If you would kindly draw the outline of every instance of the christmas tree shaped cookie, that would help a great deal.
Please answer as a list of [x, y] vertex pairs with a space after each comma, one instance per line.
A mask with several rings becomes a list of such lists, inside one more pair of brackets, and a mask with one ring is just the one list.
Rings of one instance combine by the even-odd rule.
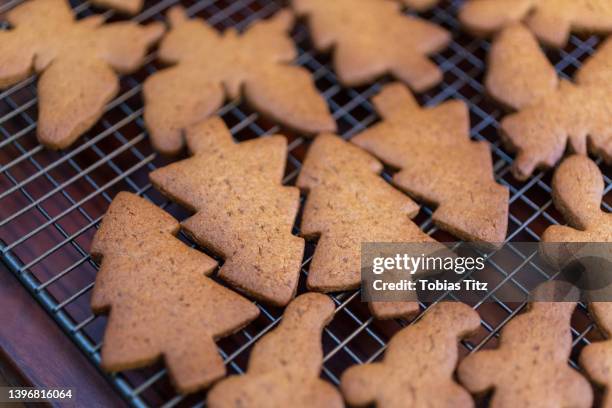
[[432, 108], [421, 108], [407, 89], [399, 83], [386, 86], [373, 100], [375, 107], [382, 117], [382, 121], [354, 137], [351, 141], [378, 157], [386, 163], [401, 170], [392, 178], [395, 184], [416, 198], [438, 206], [432, 217], [435, 223], [441, 228], [464, 240], [495, 244], [503, 242], [506, 236], [508, 212], [508, 190], [495, 182], [489, 145], [485, 142], [472, 142], [469, 137], [469, 113], [466, 105], [460, 101], [451, 101]]
[[116, 371], [142, 367], [163, 357], [169, 370], [170, 376], [180, 392], [191, 392], [207, 386], [225, 375], [225, 367], [213, 340], [236, 331], [257, 317], [259, 309], [246, 299], [208, 278], [217, 263], [204, 254], [184, 244], [175, 237], [180, 226], [173, 217], [144, 199], [130, 193], [119, 193], [111, 204], [93, 241], [91, 251], [94, 257], [103, 261], [92, 294], [92, 308], [98, 313], [110, 311], [101, 354], [101, 365], [105, 370]]
[[334, 310], [334, 305], [331, 299], [323, 294], [307, 293], [298, 297], [287, 306], [279, 327], [267, 334], [257, 342], [250, 356], [247, 373], [241, 376], [232, 376], [220, 382], [212, 388], [207, 397], [207, 406], [211, 408], [263, 407], [279, 408], [283, 407], [306, 408], [340, 408], [344, 406], [339, 392], [330, 384], [319, 378], [323, 362], [323, 352], [321, 344], [321, 336], [324, 326], [331, 320]]
[[223, 257], [225, 262], [217, 275], [237, 289], [265, 302], [280, 306], [286, 305], [296, 293], [305, 242], [291, 233], [299, 205], [299, 190], [294, 187], [286, 187], [281, 184], [285, 168], [287, 143], [285, 138], [279, 135], [256, 139], [237, 144], [233, 141], [230, 133], [221, 119], [214, 117], [191, 128], [186, 135], [188, 147], [193, 156], [152, 172], [150, 178], [155, 187], [173, 200], [194, 211], [195, 215], [182, 222], [182, 227], [198, 244], [211, 250]]
[[352, 406], [368, 406], [373, 403], [378, 408], [389, 408], [406, 406], [415, 407], [427, 407], [470, 408], [474, 406], [471, 396], [453, 380], [453, 373], [458, 360], [457, 341], [478, 329], [480, 322], [478, 314], [467, 305], [457, 302], [443, 302], [432, 306], [418, 322], [403, 329], [392, 337], [382, 362], [352, 366], [342, 374], [341, 389], [348, 403]]
[[[410, 219], [418, 213], [418, 205], [383, 180], [379, 175], [383, 165], [366, 152], [334, 135], [324, 134], [317, 137], [310, 148], [297, 182], [298, 187], [308, 192], [300, 232], [307, 238], [320, 237], [310, 265], [307, 284], [310, 289], [320, 291], [338, 291], [358, 288], [361, 282], [361, 244], [365, 242], [435, 243], [433, 239], [423, 232]], [[370, 305], [377, 318], [387, 318], [412, 315], [418, 312], [418, 304], [414, 302], [375, 302]]]
[[511, 24], [523, 21], [538, 38], [542, 42], [555, 47], [564, 47], [568, 41], [570, 32], [597, 32], [608, 33], [612, 32], [612, 2], [608, 0], [468, 0], [460, 11], [459, 18], [466, 27], [475, 33], [487, 35], [501, 30]]
[[577, 302], [565, 301], [555, 302], [538, 300], [559, 299], [552, 294], [561, 282], [548, 282], [538, 288], [533, 301], [528, 306], [527, 312], [514, 318], [504, 326], [501, 332], [499, 348], [492, 350], [482, 350], [468, 356], [459, 364], [458, 375], [461, 383], [473, 393], [483, 393], [493, 389], [493, 395], [490, 406], [494, 408], [507, 407], [548, 406], [569, 406], [579, 408], [591, 407], [593, 395], [589, 382], [567, 364], [572, 347], [570, 319]]
[[[333, 49], [334, 68], [339, 79], [345, 86], [357, 86], [366, 84], [385, 74], [391, 74], [418, 92], [424, 91], [442, 81], [442, 71], [427, 57], [444, 49], [450, 41], [450, 33], [438, 26], [418, 18], [402, 14], [399, 2], [392, 0], [292, 0], [292, 4], [297, 14], [308, 18], [312, 40], [316, 48], [323, 52]], [[410, 3], [431, 3], [410, 0]]]
[[307, 134], [335, 130], [335, 122], [329, 112], [325, 101], [315, 87], [309, 71], [301, 67], [290, 64], [298, 55], [289, 33], [293, 23], [293, 17], [289, 11], [282, 11], [268, 20], [256, 22], [241, 34], [231, 28], [221, 34], [200, 19], [188, 19], [182, 7], [174, 7], [168, 13], [171, 29], [160, 45], [159, 60], [174, 65], [150, 76], [145, 82], [143, 90], [145, 105], [144, 117], [154, 146], [158, 151], [168, 154], [178, 153], [183, 145], [183, 134], [185, 129], [211, 116], [223, 103], [227, 97], [234, 99], [242, 96], [254, 109], [281, 124]]
[[105, 24], [102, 16], [95, 15], [76, 21], [66, 0], [32, 0], [14, 8], [5, 15], [13, 29], [0, 32], [0, 89], [17, 83], [33, 73], [40, 73], [38, 85], [39, 113], [37, 131], [38, 140], [44, 145], [53, 149], [67, 148], [82, 134], [94, 125], [102, 115], [105, 106], [119, 91], [118, 73], [131, 73], [143, 64], [145, 51], [162, 36], [164, 30], [160, 22], [142, 26], [132, 22]]

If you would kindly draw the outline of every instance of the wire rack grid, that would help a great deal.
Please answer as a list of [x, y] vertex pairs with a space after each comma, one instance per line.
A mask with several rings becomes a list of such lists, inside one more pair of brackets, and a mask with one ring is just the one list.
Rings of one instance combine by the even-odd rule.
[[[73, 146], [64, 152], [50, 152], [36, 142], [37, 95], [34, 76], [0, 93], [0, 254], [3, 261], [95, 365], [99, 366], [99, 354], [106, 317], [91, 315], [89, 300], [98, 267], [89, 256], [88, 249], [94, 233], [113, 196], [121, 190], [133, 191], [153, 201], [180, 219], [188, 215], [186, 211], [164, 199], [149, 185], [148, 172], [168, 162], [155, 154], [149, 145], [142, 117], [143, 108], [140, 95], [143, 78], [159, 69], [152, 51], [142, 71], [121, 78], [121, 92], [107, 107], [103, 119]], [[474, 140], [486, 140], [491, 144], [496, 180], [511, 191], [508, 241], [536, 241], [547, 226], [564, 222], [551, 203], [550, 173], [538, 173], [524, 183], [516, 182], [509, 171], [513, 158], [500, 144], [496, 128], [503, 113], [497, 105], [486, 98], [482, 82], [489, 42], [463, 34], [456, 18], [462, 0], [448, 1], [421, 16], [452, 31], [454, 38], [448, 49], [433, 57], [445, 74], [443, 84], [418, 97], [424, 105], [434, 105], [453, 98], [464, 100], [469, 104], [472, 122], [471, 135]], [[381, 356], [390, 337], [409, 322], [399, 321], [375, 321], [360, 300], [359, 293], [354, 291], [332, 295], [336, 305], [335, 318], [323, 333], [324, 363], [322, 377], [337, 385], [341, 374], [350, 365], [373, 361]], [[328, 56], [315, 53], [310, 42], [307, 27], [299, 21], [292, 34], [299, 51], [296, 63], [310, 70], [319, 89], [328, 102], [339, 127], [339, 133], [347, 139], [379, 120], [369, 100], [389, 78], [384, 78], [369, 86], [349, 89], [339, 86]], [[204, 406], [202, 393], [185, 397], [174, 392], [162, 363], [151, 367], [107, 376], [124, 398], [133, 406]], [[219, 29], [234, 27], [242, 29], [258, 19], [265, 18], [288, 5], [282, 0], [196, 0], [182, 2], [189, 14], [202, 17]], [[253, 344], [278, 323], [283, 311], [260, 305], [261, 317], [238, 333], [219, 342], [219, 349], [231, 373], [243, 373]], [[495, 347], [501, 328], [524, 307], [526, 303], [510, 304], [499, 301], [494, 293], [474, 305], [482, 319], [481, 330], [460, 345], [461, 356], [483, 347]], [[274, 134], [280, 129], [237, 101], [229, 101], [219, 112], [238, 141]], [[596, 48], [600, 41], [597, 36], [574, 37], [565, 50], [548, 53], [561, 76], [569, 77]], [[525, 293], [527, 285], [516, 272], [528, 263], [541, 281], [551, 278], [531, 260], [534, 255], [517, 252], [517, 263], [513, 265], [494, 265], [500, 277], [497, 289], [508, 285]], [[583, 346], [602, 337], [581, 303], [572, 320], [574, 343], [570, 364], [579, 369], [575, 359]], [[289, 138], [286, 184], [294, 184], [310, 141], [283, 131]], [[150, 1], [134, 20], [141, 22], [163, 20], [165, 11], [180, 0]], [[432, 209], [424, 206], [415, 221], [434, 238], [448, 242], [452, 237], [435, 227], [431, 220]], [[70, 3], [79, 18], [101, 12], [111, 20], [119, 18], [112, 12], [94, 9], [87, 1], [74, 0]], [[609, 170], [600, 164], [605, 178], [604, 208], [609, 211], [612, 185]], [[316, 243], [308, 243], [302, 271], [305, 277]], [[0, 5], [0, 15], [23, 1], [13, 0]], [[393, 172], [387, 168], [382, 176], [389, 181]]]

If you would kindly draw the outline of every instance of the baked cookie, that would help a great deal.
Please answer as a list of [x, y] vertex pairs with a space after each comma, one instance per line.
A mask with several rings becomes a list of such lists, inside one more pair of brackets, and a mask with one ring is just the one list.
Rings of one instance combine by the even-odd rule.
[[475, 406], [470, 394], [453, 380], [453, 375], [458, 358], [457, 341], [477, 330], [480, 324], [479, 314], [465, 304], [457, 302], [441, 302], [431, 307], [417, 323], [407, 326], [393, 336], [389, 343], [382, 362], [350, 366], [343, 374], [341, 380], [341, 389], [349, 405], [362, 407], [374, 404], [378, 408], [408, 407], [419, 408], [433, 407], [468, 408]]
[[0, 31], [0, 88], [5, 88], [21, 81], [34, 72], [40, 74], [38, 85], [39, 112], [37, 134], [40, 143], [52, 149], [63, 149], [69, 147], [81, 135], [94, 125], [102, 115], [106, 104], [113, 99], [119, 89], [117, 74], [129, 73], [138, 69], [143, 63], [146, 50], [162, 36], [164, 29], [162, 24], [154, 23], [144, 26], [131, 22], [104, 23], [103, 16], [95, 15], [76, 21], [66, 0], [30, 0], [7, 12], [6, 19], [13, 28], [8, 31]]
[[605, 392], [601, 407], [606, 408], [612, 407], [612, 400], [610, 396], [610, 391], [612, 388], [612, 341], [610, 337], [612, 333], [612, 303], [608, 302], [594, 302], [589, 305], [590, 313], [600, 329], [606, 336], [607, 340], [590, 344], [583, 349], [580, 355], [580, 364], [585, 370], [590, 379], [599, 385], [605, 387]]
[[382, 117], [382, 121], [352, 138], [352, 142], [375, 155], [388, 165], [402, 170], [393, 176], [393, 183], [416, 198], [438, 206], [432, 217], [438, 227], [464, 240], [498, 245], [504, 241], [507, 230], [509, 190], [495, 182], [490, 148], [487, 142], [474, 142], [470, 140], [469, 112], [467, 107], [462, 101], [451, 101], [432, 108], [421, 108], [405, 86], [398, 83], [385, 86], [380, 94], [373, 98], [374, 105]]
[[460, 10], [459, 19], [469, 30], [480, 35], [487, 35], [497, 32], [511, 24], [523, 21], [541, 42], [554, 47], [564, 47], [569, 39], [570, 32], [595, 32], [608, 33], [612, 32], [612, 1], [608, 0], [468, 0]]
[[541, 49], [535, 37], [525, 26], [519, 23], [510, 25], [497, 35], [492, 43], [488, 56], [488, 68], [485, 80], [485, 86], [488, 93], [495, 99], [511, 109], [518, 110], [556, 90], [559, 85], [559, 79], [555, 69]]
[[538, 301], [538, 299], [552, 299], [552, 290], [556, 291], [561, 283], [550, 281], [539, 287], [533, 301], [529, 303], [527, 312], [513, 318], [502, 328], [498, 348], [493, 350], [482, 350], [468, 356], [458, 366], [458, 379], [471, 393], [482, 393], [494, 389], [490, 404], [490, 408], [502, 408], [535, 406], [540, 407], [565, 406], [577, 408], [592, 407], [593, 393], [589, 382], [567, 364], [572, 347], [570, 319], [577, 302], [566, 301], [562, 302]]
[[294, 187], [286, 187], [281, 184], [285, 168], [287, 143], [286, 139], [279, 135], [255, 139], [236, 144], [220, 117], [213, 117], [189, 129], [186, 134], [187, 144], [192, 157], [153, 171], [150, 175], [151, 181], [156, 188], [171, 199], [197, 213], [181, 223], [185, 231], [200, 245], [210, 249], [226, 260], [217, 275], [237, 289], [262, 301], [278, 306], [285, 306], [295, 296], [304, 250], [304, 240], [295, 236], [291, 233], [299, 206], [299, 190]]
[[[552, 184], [554, 205], [566, 219], [568, 226], [552, 225], [545, 230], [541, 238], [540, 252], [551, 265], [561, 271], [564, 277], [578, 280], [574, 282], [583, 289], [590, 300], [608, 300], [612, 290], [609, 267], [612, 256], [612, 248], [604, 243], [612, 242], [612, 215], [600, 209], [604, 188], [604, 181], [597, 165], [585, 156], [574, 155], [564, 160], [555, 173]], [[572, 273], [578, 264], [583, 271], [579, 276]]]
[[[308, 193], [301, 224], [301, 234], [308, 239], [320, 237], [310, 265], [307, 283], [309, 289], [318, 291], [331, 292], [358, 288], [361, 283], [361, 243], [369, 242], [436, 242], [409, 219], [418, 214], [419, 206], [407, 197], [384, 181], [379, 175], [383, 168], [381, 163], [364, 151], [333, 135], [319, 135], [310, 148], [297, 181], [297, 186]], [[370, 304], [373, 314], [379, 318], [408, 317], [418, 313], [418, 302], [375, 302]]]
[[216, 266], [216, 262], [204, 254], [186, 245], [175, 237], [179, 230], [179, 223], [169, 214], [147, 201], [131, 193], [119, 193], [112, 202], [93, 240], [91, 252], [95, 259], [103, 261], [93, 290], [91, 305], [95, 313], [110, 312], [101, 353], [101, 365], [107, 371], [120, 371], [146, 366], [163, 357], [173, 381], [179, 391], [185, 394], [203, 388], [225, 375], [225, 367], [214, 340], [237, 331], [258, 316], [260, 310], [246, 299], [208, 278]]
[[487, 75], [486, 84], [488, 91], [501, 102], [520, 110], [502, 119], [500, 131], [506, 145], [517, 153], [512, 169], [515, 179], [525, 180], [538, 168], [552, 167], [562, 158], [568, 144], [571, 151], [583, 155], [589, 152], [600, 157], [612, 164], [612, 118], [609, 114], [612, 108], [612, 40], [606, 41], [584, 64], [575, 75], [575, 81], [559, 80], [554, 73], [554, 68], [548, 61], [529, 31], [520, 25], [513, 25], [502, 32], [492, 45], [490, 69]]
[[[570, 247], [568, 251], [561, 251], [564, 243], [597, 243], [612, 242], [612, 215], [601, 210], [601, 202], [604, 189], [603, 177], [597, 165], [585, 156], [574, 155], [564, 160], [555, 173], [553, 180], [553, 199], [556, 207], [564, 216], [570, 226], [552, 225], [542, 234], [543, 248], [547, 257], [552, 264], [563, 265], [578, 247]], [[607, 389], [602, 407], [612, 407], [612, 402], [609, 396], [609, 390], [612, 386], [612, 340], [607, 340], [589, 345], [581, 352], [580, 363], [593, 381]], [[612, 329], [612, 303], [602, 302], [594, 302], [589, 304], [590, 314], [607, 337]], [[606, 249], [605, 247], [595, 244], [592, 248], [596, 250]], [[561, 243], [558, 247], [551, 243]]]
[[447, 31], [438, 26], [418, 18], [402, 14], [399, 3], [392, 0], [292, 0], [291, 4], [298, 15], [308, 17], [312, 40], [319, 51], [325, 52], [333, 49], [334, 68], [341, 83], [346, 86], [357, 86], [366, 84], [385, 74], [390, 74], [404, 82], [417, 92], [425, 91], [442, 81], [442, 71], [427, 57], [446, 48], [452, 37]]
[[164, 154], [176, 154], [182, 149], [184, 142], [183, 133], [186, 128], [207, 118], [220, 108], [227, 97], [234, 99], [242, 96], [254, 109], [281, 124], [307, 134], [313, 134], [323, 131], [334, 131], [336, 126], [323, 97], [318, 93], [310, 73], [304, 68], [290, 64], [298, 55], [289, 33], [293, 23], [293, 15], [288, 11], [282, 11], [267, 20], [254, 23], [241, 35], [232, 28], [220, 33], [200, 19], [189, 19], [181, 7], [174, 7], [168, 13], [170, 30], [161, 43], [158, 56], [161, 61], [173, 65], [148, 77], [144, 84], [143, 93], [145, 101], [144, 117], [154, 148]]
[[586, 156], [574, 155], [564, 160], [555, 173], [552, 184], [554, 204], [568, 222], [569, 226], [553, 225], [546, 229], [542, 237], [542, 241], [547, 242], [612, 242], [612, 214], [605, 212], [601, 209], [601, 203], [604, 190], [604, 181], [598, 166]]
[[321, 344], [322, 331], [332, 318], [334, 311], [333, 301], [327, 295], [308, 293], [297, 297], [287, 306], [280, 324], [276, 329], [267, 334], [256, 343], [250, 356], [247, 373], [240, 376], [232, 376], [216, 384], [209, 392], [207, 398], [207, 406], [211, 408], [222, 408], [257, 407], [280, 408], [290, 407], [297, 408], [340, 408], [344, 406], [340, 393], [329, 383], [319, 378], [323, 362], [323, 352]]
[[96, 6], [108, 8], [113, 9], [121, 13], [130, 15], [134, 15], [138, 13], [142, 8], [144, 4], [144, 0], [91, 0], [91, 4]]

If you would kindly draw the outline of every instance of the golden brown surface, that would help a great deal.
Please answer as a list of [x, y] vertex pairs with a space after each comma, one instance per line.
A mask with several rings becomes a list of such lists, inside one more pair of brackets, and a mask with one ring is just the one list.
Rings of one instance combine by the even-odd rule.
[[428, 309], [420, 321], [401, 330], [391, 338], [382, 362], [353, 366], [344, 372], [341, 379], [341, 389], [348, 403], [353, 406], [367, 406], [374, 403], [377, 408], [397, 408], [402, 407], [423, 408], [431, 407], [468, 408], [475, 406], [468, 392], [454, 381], [453, 376], [458, 357], [458, 341], [477, 330], [480, 324], [478, 313], [468, 306], [457, 302], [441, 302]]
[[608, 0], [468, 0], [459, 13], [460, 20], [467, 28], [477, 34], [488, 35], [500, 30], [513, 23], [523, 21], [540, 40], [548, 45], [556, 47], [564, 47], [568, 40], [570, 32], [596, 32], [607, 33], [612, 32], [612, 2]]
[[402, 15], [399, 2], [389, 0], [292, 0], [292, 5], [298, 15], [308, 17], [311, 35], [316, 48], [321, 51], [333, 50], [334, 67], [340, 81], [346, 86], [364, 85], [385, 74], [391, 74], [404, 82], [417, 92], [424, 91], [442, 81], [442, 72], [427, 56], [443, 50], [451, 40], [450, 34], [439, 26], [415, 17]]
[[580, 364], [585, 370], [590, 379], [599, 385], [605, 388], [604, 397], [601, 406], [603, 408], [608, 408], [612, 407], [612, 399], [609, 392], [612, 388], [612, 339], [609, 338], [612, 333], [612, 303], [608, 302], [594, 302], [589, 305], [589, 310], [591, 315], [596, 322], [599, 328], [606, 336], [607, 340], [593, 343], [585, 347], [580, 354]]
[[[493, 389], [493, 394], [490, 404], [490, 408], [538, 407], [565, 406], [577, 408], [591, 407], [593, 396], [591, 386], [585, 378], [567, 364], [572, 347], [572, 340], [570, 318], [576, 306], [576, 302], [530, 302], [527, 312], [513, 318], [502, 329], [498, 348], [493, 350], [481, 350], [467, 356], [460, 364], [458, 370], [458, 379], [471, 393], [482, 393]], [[556, 283], [549, 282], [537, 289], [545, 290], [554, 289]]]
[[281, 184], [286, 163], [287, 143], [285, 137], [278, 135], [250, 140], [237, 144], [233, 141], [230, 132], [219, 117], [214, 117], [190, 129], [187, 133], [187, 145], [193, 156], [154, 171], [149, 175], [153, 185], [165, 195], [197, 214], [182, 222], [182, 226], [197, 243], [217, 253], [226, 260], [217, 275], [239, 290], [270, 304], [284, 306], [295, 296], [304, 249], [304, 241], [291, 233], [299, 205], [299, 190], [294, 187], [286, 187]]
[[392, 178], [395, 184], [416, 198], [438, 206], [432, 217], [437, 226], [464, 240], [497, 244], [503, 242], [506, 236], [508, 217], [508, 190], [495, 182], [490, 149], [488, 142], [472, 142], [469, 137], [469, 114], [467, 106], [462, 101], [451, 101], [432, 108], [421, 108], [407, 89], [398, 83], [385, 86], [381, 93], [373, 98], [374, 105], [382, 117], [382, 121], [352, 138], [352, 142], [372, 153], [391, 166], [402, 170]]
[[524, 25], [518, 23], [510, 25], [499, 33], [493, 42], [488, 57], [488, 66], [485, 84], [488, 93], [494, 98], [509, 107], [516, 110], [523, 108], [538, 99], [557, 89], [559, 82], [557, 72], [541, 49], [535, 38]]
[[34, 72], [41, 74], [38, 86], [39, 110], [37, 133], [39, 142], [52, 149], [63, 149], [69, 146], [83, 133], [93, 126], [102, 115], [106, 104], [114, 98], [119, 88], [117, 73], [130, 73], [139, 68], [143, 62], [146, 50], [162, 36], [164, 30], [160, 23], [141, 26], [132, 22], [105, 24], [101, 16], [92, 16], [76, 21], [66, 0], [33, 0], [16, 7], [7, 13], [6, 18], [14, 28], [0, 33], [0, 88], [8, 87], [24, 79]]
[[601, 205], [604, 189], [603, 177], [597, 165], [586, 156], [574, 155], [563, 161], [554, 175], [552, 185], [553, 202], [569, 225], [550, 225], [542, 235], [541, 252], [550, 264], [561, 269], [570, 266], [569, 262], [577, 262], [588, 269], [589, 281], [587, 287], [593, 300], [605, 300], [609, 298], [608, 268], [612, 253], [608, 246], [599, 243], [612, 242], [612, 215], [602, 210]]
[[254, 24], [241, 34], [231, 28], [221, 34], [200, 19], [188, 19], [182, 7], [174, 7], [169, 12], [170, 30], [160, 45], [159, 59], [163, 62], [175, 65], [152, 75], [145, 80], [143, 91], [145, 102], [144, 116], [154, 147], [164, 154], [177, 154], [184, 145], [183, 134], [186, 128], [207, 118], [220, 108], [227, 97], [234, 99], [243, 96], [254, 109], [283, 125], [307, 134], [313, 134], [323, 131], [334, 131], [336, 126], [325, 101], [316, 89], [310, 72], [299, 66], [291, 65], [298, 54], [289, 34], [293, 23], [293, 15], [288, 11], [281, 11], [271, 18]]
[[[301, 226], [302, 235], [310, 239], [320, 236], [309, 270], [307, 284], [310, 290], [325, 291], [337, 291], [357, 288], [361, 281], [360, 251], [362, 242], [436, 242], [409, 219], [417, 214], [419, 207], [409, 198], [385, 182], [379, 175], [382, 170], [381, 163], [364, 151], [333, 135], [319, 135], [310, 148], [296, 185], [308, 193]], [[397, 303], [378, 302], [371, 305], [373, 313], [380, 318], [408, 316], [418, 312], [418, 306], [415, 302]]]
[[[501, 133], [509, 148], [518, 152], [511, 171], [518, 180], [526, 180], [536, 168], [546, 168], [554, 166], [562, 157], [567, 147], [573, 152], [583, 155], [590, 153], [602, 157], [607, 163], [612, 163], [612, 120], [610, 114], [612, 110], [612, 93], [609, 88], [612, 81], [612, 40], [607, 40], [592, 57], [588, 59], [576, 74], [574, 83], [564, 80], [560, 81], [559, 86], [539, 97], [525, 103], [521, 110], [504, 118], [501, 123]], [[515, 72], [517, 78], [507, 88], [524, 85], [518, 76], [520, 72]], [[532, 47], [532, 52], [540, 54], [539, 59], [545, 58], [541, 50]]]
[[574, 155], [564, 160], [555, 173], [552, 184], [554, 204], [568, 222], [569, 226], [552, 225], [543, 234], [542, 241], [547, 242], [612, 242], [612, 214], [606, 212], [601, 209], [601, 203], [604, 190], [604, 184], [603, 177], [597, 165], [586, 156]]
[[331, 320], [334, 310], [334, 302], [327, 295], [308, 293], [298, 297], [288, 305], [279, 326], [257, 342], [250, 356], [247, 374], [240, 376], [232, 376], [218, 383], [208, 394], [207, 405], [211, 408], [261, 407], [278, 408], [292, 407], [297, 408], [343, 408], [342, 397], [335, 387], [319, 378], [323, 362], [323, 352], [321, 344], [321, 336], [323, 328]]
[[180, 392], [191, 392], [206, 387], [225, 374], [225, 366], [213, 339], [228, 335], [240, 329], [259, 315], [259, 309], [246, 299], [208, 278], [216, 266], [216, 262], [204, 254], [184, 244], [174, 236], [179, 231], [179, 223], [171, 216], [151, 203], [133, 194], [124, 192], [118, 194], [111, 204], [92, 243], [91, 254], [102, 261], [91, 300], [93, 310], [98, 313], [110, 311], [101, 354], [101, 366], [108, 371], [121, 371], [148, 365], [163, 356], [175, 385]]

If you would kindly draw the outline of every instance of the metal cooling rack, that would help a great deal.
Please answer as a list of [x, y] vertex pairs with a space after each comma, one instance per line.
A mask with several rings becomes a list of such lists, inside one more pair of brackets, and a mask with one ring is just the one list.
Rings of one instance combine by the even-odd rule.
[[[103, 119], [77, 143], [66, 152], [52, 152], [40, 147], [35, 136], [37, 111], [36, 78], [32, 77], [0, 93], [0, 253], [3, 261], [95, 365], [99, 366], [99, 354], [106, 318], [91, 315], [89, 302], [97, 267], [88, 254], [91, 239], [112, 197], [120, 190], [133, 191], [146, 197], [181, 219], [188, 215], [184, 210], [162, 198], [149, 184], [148, 172], [168, 162], [154, 154], [148, 142], [142, 117], [141, 89], [143, 78], [160, 68], [151, 52], [144, 68], [136, 74], [122, 77], [120, 95], [108, 105]], [[539, 173], [523, 184], [514, 180], [508, 170], [513, 159], [500, 145], [496, 130], [502, 111], [484, 96], [482, 81], [489, 42], [472, 38], [461, 31], [456, 17], [461, 1], [442, 1], [441, 6], [422, 16], [452, 31], [455, 37], [448, 49], [434, 58], [444, 72], [444, 83], [419, 97], [422, 104], [433, 105], [452, 98], [465, 100], [470, 105], [473, 139], [491, 142], [496, 179], [511, 190], [508, 241], [537, 241], [547, 225], [564, 222], [551, 203], [550, 173]], [[337, 385], [341, 374], [350, 365], [373, 361], [381, 356], [390, 337], [407, 323], [403, 321], [375, 322], [360, 300], [358, 292], [346, 292], [332, 296], [337, 306], [334, 321], [325, 329], [323, 341], [325, 356], [322, 377]], [[327, 100], [338, 123], [340, 134], [348, 138], [375, 122], [378, 118], [369, 100], [389, 78], [363, 88], [345, 89], [338, 84], [328, 57], [312, 50], [306, 26], [299, 22], [292, 34], [300, 52], [296, 62], [312, 72], [318, 87]], [[125, 399], [134, 406], [203, 406], [203, 394], [188, 396], [175, 395], [165, 369], [161, 363], [149, 368], [107, 376]], [[220, 29], [235, 26], [241, 29], [256, 20], [268, 17], [286, 5], [286, 1], [262, 0], [202, 0], [183, 2], [190, 15], [199, 15]], [[230, 373], [244, 373], [252, 344], [279, 322], [282, 311], [261, 306], [261, 317], [243, 330], [218, 344]], [[480, 332], [461, 344], [461, 356], [483, 347], [495, 347], [499, 331], [526, 303], [506, 304], [496, 299], [493, 292], [490, 301], [474, 305], [483, 319]], [[235, 100], [219, 111], [238, 141], [265, 136], [281, 130]], [[593, 37], [573, 37], [564, 51], [550, 52], [549, 56], [563, 76], [571, 76], [584, 59], [595, 51], [600, 39]], [[577, 368], [576, 357], [583, 346], [602, 337], [587, 314], [584, 305], [580, 305], [573, 319], [574, 348], [570, 363]], [[516, 272], [529, 263], [540, 280], [548, 279], [544, 272], [531, 262], [533, 255], [516, 252], [519, 260], [512, 267], [496, 265], [500, 278], [499, 288], [509, 285], [524, 292], [526, 283]], [[286, 184], [294, 183], [310, 141], [288, 133], [289, 144]], [[140, 22], [162, 19], [167, 9], [180, 0], [146, 1], [145, 10], [134, 19]], [[431, 224], [431, 208], [424, 207], [416, 220], [424, 231], [438, 239], [449, 241], [453, 238]], [[102, 11], [111, 20], [119, 18], [111, 12], [95, 10], [85, 1], [70, 1], [79, 17]], [[606, 185], [605, 210], [610, 211], [612, 189], [609, 169], [602, 167]], [[315, 244], [308, 244], [302, 271], [306, 275]], [[0, 14], [24, 1], [12, 0], [0, 5]], [[386, 170], [383, 177], [390, 179], [392, 173]]]

